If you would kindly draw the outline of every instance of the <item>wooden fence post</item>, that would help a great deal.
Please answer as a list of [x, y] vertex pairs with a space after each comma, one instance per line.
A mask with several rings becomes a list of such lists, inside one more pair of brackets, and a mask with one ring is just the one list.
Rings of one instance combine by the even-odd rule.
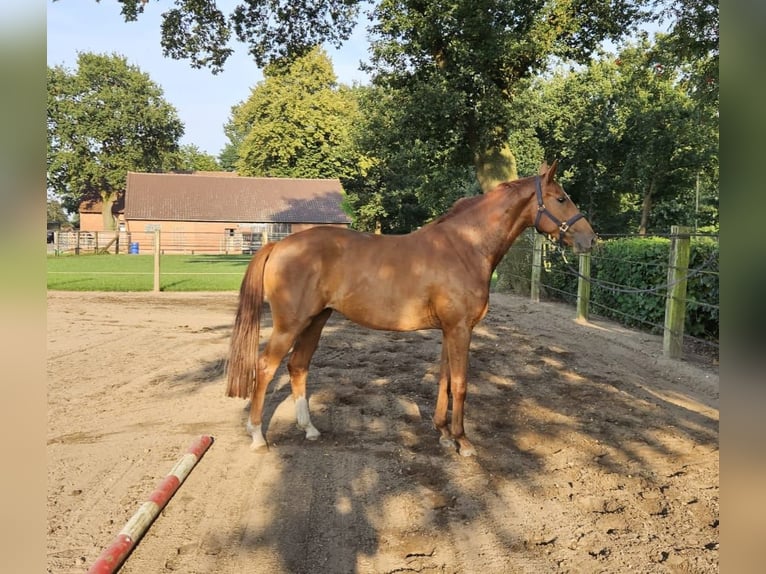
[[542, 254], [544, 241], [544, 237], [539, 233], [535, 235], [533, 250], [532, 270], [530, 292], [531, 300], [536, 303], [540, 301], [540, 290], [542, 263]]
[[667, 279], [669, 287], [666, 296], [666, 305], [664, 322], [663, 353], [666, 357], [675, 359], [681, 357], [682, 353], [686, 305], [687, 277], [690, 254], [690, 228], [681, 226], [671, 226], [671, 241]]
[[160, 292], [160, 229], [155, 229], [154, 234], [154, 273], [153, 292]]
[[579, 256], [579, 269], [577, 299], [577, 319], [586, 321], [589, 320], [589, 304], [591, 288], [590, 280], [591, 272], [591, 253], [581, 253]]

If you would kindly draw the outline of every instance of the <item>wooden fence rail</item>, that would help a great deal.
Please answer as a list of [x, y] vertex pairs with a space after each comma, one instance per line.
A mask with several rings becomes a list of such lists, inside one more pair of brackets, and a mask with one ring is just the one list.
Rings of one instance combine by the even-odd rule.
[[[665, 310], [663, 332], [663, 353], [666, 357], [676, 359], [682, 356], [686, 310], [687, 277], [689, 270], [691, 228], [672, 225], [667, 277], [667, 293], [665, 299]], [[577, 291], [576, 316], [578, 320], [588, 320], [591, 289], [591, 253], [579, 255]], [[535, 240], [533, 249], [530, 296], [535, 303], [540, 301], [542, 267], [544, 242], [542, 236], [538, 235]]]
[[[212, 250], [217, 253], [236, 253], [249, 254], [267, 242], [281, 239], [280, 234], [273, 238], [265, 233], [248, 239], [248, 243], [225, 243], [232, 238], [217, 234], [195, 239], [191, 237], [179, 237], [177, 232], [146, 231], [140, 236], [111, 232], [55, 232], [49, 251], [53, 248], [56, 254], [65, 253], [138, 253], [139, 238], [141, 253], [152, 253], [154, 257], [154, 291], [160, 291], [160, 256], [169, 253], [206, 253]], [[671, 358], [679, 358], [682, 354], [687, 297], [687, 279], [691, 250], [691, 229], [674, 225], [671, 229], [671, 241], [668, 261], [664, 323], [656, 326], [663, 329], [663, 354]], [[530, 298], [535, 302], [540, 302], [544, 275], [543, 270], [550, 271], [550, 259], [545, 255], [549, 247], [542, 235], [534, 234], [531, 258], [531, 277], [528, 258], [523, 274], [530, 279], [523, 279], [529, 287]], [[576, 316], [578, 320], [588, 321], [591, 307], [591, 254], [581, 254], [579, 258], [576, 300]], [[655, 296], [663, 290], [661, 285], [658, 289], [650, 289]]]

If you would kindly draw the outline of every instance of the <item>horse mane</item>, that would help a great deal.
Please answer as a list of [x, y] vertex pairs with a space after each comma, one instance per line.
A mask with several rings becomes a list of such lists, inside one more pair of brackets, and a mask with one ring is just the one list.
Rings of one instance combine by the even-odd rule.
[[[446, 221], [465, 211], [485, 199], [487, 194], [481, 193], [475, 196], [463, 197], [457, 200], [449, 210], [431, 222], [429, 224], [437, 225]], [[504, 182], [499, 184], [494, 189], [504, 187], [509, 190], [522, 180], [513, 180], [515, 181]]]

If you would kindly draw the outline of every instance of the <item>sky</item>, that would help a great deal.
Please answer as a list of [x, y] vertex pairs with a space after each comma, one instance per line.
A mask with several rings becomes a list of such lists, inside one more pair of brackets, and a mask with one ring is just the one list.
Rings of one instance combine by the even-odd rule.
[[[201, 151], [217, 156], [228, 141], [222, 129], [229, 118], [231, 107], [247, 99], [251, 90], [262, 78], [262, 73], [250, 58], [244, 44], [234, 43], [235, 52], [228, 59], [223, 72], [216, 75], [206, 69], [193, 69], [188, 60], [175, 60], [163, 57], [160, 42], [161, 14], [171, 6], [171, 2], [149, 2], [137, 22], [125, 22], [120, 13], [120, 4], [113, 0], [60, 0], [55, 2], [47, 0], [47, 64], [51, 66], [62, 65], [71, 70], [76, 71], [77, 53], [82, 52], [117, 54], [126, 57], [129, 63], [137, 66], [163, 89], [165, 100], [175, 107], [185, 127], [185, 133], [180, 143], [196, 145]], [[341, 50], [325, 47], [340, 82], [348, 84], [368, 82], [368, 76], [359, 70], [359, 64], [367, 55], [366, 33], [363, 20]], [[230, 14], [237, 2], [234, 0], [221, 0], [217, 3], [224, 14]]]

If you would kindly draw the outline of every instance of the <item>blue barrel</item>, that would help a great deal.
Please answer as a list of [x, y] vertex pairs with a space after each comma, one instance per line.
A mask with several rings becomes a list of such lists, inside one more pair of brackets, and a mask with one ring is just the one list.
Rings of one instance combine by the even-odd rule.
[[137, 242], [130, 242], [129, 245], [129, 254], [139, 254], [139, 243]]

